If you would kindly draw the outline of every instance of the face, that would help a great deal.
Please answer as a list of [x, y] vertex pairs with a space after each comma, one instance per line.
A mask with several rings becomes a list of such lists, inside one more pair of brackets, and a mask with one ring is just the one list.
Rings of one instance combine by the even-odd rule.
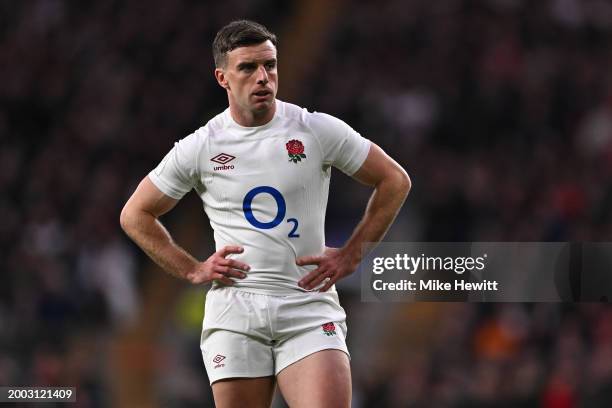
[[228, 91], [230, 105], [236, 108], [243, 113], [249, 113], [253, 116], [263, 116], [273, 107], [277, 91], [278, 79], [277, 69], [276, 48], [270, 41], [255, 45], [237, 48], [228, 53], [226, 67], [215, 69], [215, 75], [220, 85]]

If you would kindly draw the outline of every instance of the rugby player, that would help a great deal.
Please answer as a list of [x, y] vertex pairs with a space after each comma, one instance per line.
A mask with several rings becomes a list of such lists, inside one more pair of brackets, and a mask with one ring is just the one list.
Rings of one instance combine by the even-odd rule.
[[[169, 273], [195, 284], [213, 283], [207, 295], [201, 342], [202, 354], [217, 407], [270, 407], [276, 383], [290, 407], [349, 407], [351, 402], [351, 381], [345, 312], [340, 305], [334, 283], [355, 271], [363, 255], [362, 246], [381, 240], [398, 212], [412, 184], [405, 171], [379, 147], [361, 136], [343, 121], [324, 113], [316, 113], [276, 99], [278, 80], [277, 37], [258, 23], [241, 20], [230, 23], [218, 32], [213, 43], [216, 81], [227, 93], [229, 107], [205, 125], [175, 144], [155, 169], [144, 178], [126, 204], [121, 214], [121, 224], [126, 233], [158, 264]], [[374, 189], [362, 219], [342, 248], [325, 247], [324, 222], [332, 166]], [[198, 260], [176, 244], [158, 218], [172, 209], [181, 198], [192, 189], [200, 196], [214, 232], [216, 252], [205, 260]]]

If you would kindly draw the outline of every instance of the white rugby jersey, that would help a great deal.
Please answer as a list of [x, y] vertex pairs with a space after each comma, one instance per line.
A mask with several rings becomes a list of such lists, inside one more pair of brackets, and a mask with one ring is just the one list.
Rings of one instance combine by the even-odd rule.
[[312, 113], [295, 105], [276, 100], [276, 111], [272, 120], [263, 126], [243, 127], [234, 121], [228, 108], [195, 132], [178, 142], [154, 170], [149, 173], [149, 178], [163, 193], [178, 200], [193, 188], [202, 199], [204, 208], [212, 226], [217, 250], [227, 245], [239, 245], [245, 248], [243, 253], [228, 256], [250, 265], [251, 269], [245, 279], [235, 279], [234, 288], [268, 294], [288, 294], [305, 291], [297, 285], [298, 281], [316, 266], [296, 266], [296, 257], [322, 254], [325, 248], [324, 223], [332, 165], [350, 176], [360, 168], [369, 153], [370, 142], [342, 121], [324, 113]]

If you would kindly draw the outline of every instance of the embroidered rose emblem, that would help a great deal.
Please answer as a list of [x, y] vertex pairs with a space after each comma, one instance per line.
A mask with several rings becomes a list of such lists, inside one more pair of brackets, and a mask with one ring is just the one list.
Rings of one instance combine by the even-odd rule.
[[286, 143], [286, 148], [288, 152], [289, 161], [296, 163], [302, 159], [306, 159], [306, 155], [304, 153], [304, 146], [301, 141], [293, 139]]
[[330, 323], [323, 324], [322, 327], [324, 334], [328, 336], [331, 336], [336, 334], [335, 329], [336, 331], [335, 324], [332, 322], [328, 322]]

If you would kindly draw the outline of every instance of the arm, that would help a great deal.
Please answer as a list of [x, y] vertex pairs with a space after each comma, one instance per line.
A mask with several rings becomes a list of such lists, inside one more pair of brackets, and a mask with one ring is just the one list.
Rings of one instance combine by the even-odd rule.
[[205, 261], [200, 262], [173, 241], [170, 235], [158, 218], [172, 209], [178, 201], [164, 194], [151, 182], [149, 178], [145, 177], [125, 205], [121, 213], [120, 220], [121, 226], [126, 233], [151, 259], [166, 271], [174, 276], [188, 280], [194, 284], [207, 283], [213, 280], [218, 280], [224, 284], [230, 285], [234, 282], [228, 277], [245, 278], [245, 274], [237, 269], [248, 271], [249, 266], [238, 261], [224, 258], [231, 253], [241, 253], [243, 248], [235, 246], [227, 246], [218, 251]]
[[305, 265], [314, 264], [319, 266], [300, 281], [299, 285], [306, 289], [312, 289], [328, 278], [330, 278], [320, 291], [326, 291], [338, 280], [354, 272], [362, 258], [362, 245], [366, 243], [378, 243], [384, 236], [400, 209], [411, 187], [411, 180], [402, 167], [390, 157], [379, 147], [372, 143], [367, 158], [361, 167], [353, 176], [358, 182], [374, 187], [374, 191], [370, 199], [364, 216], [343, 248], [327, 248], [323, 255], [301, 257], [297, 259], [298, 265]]

